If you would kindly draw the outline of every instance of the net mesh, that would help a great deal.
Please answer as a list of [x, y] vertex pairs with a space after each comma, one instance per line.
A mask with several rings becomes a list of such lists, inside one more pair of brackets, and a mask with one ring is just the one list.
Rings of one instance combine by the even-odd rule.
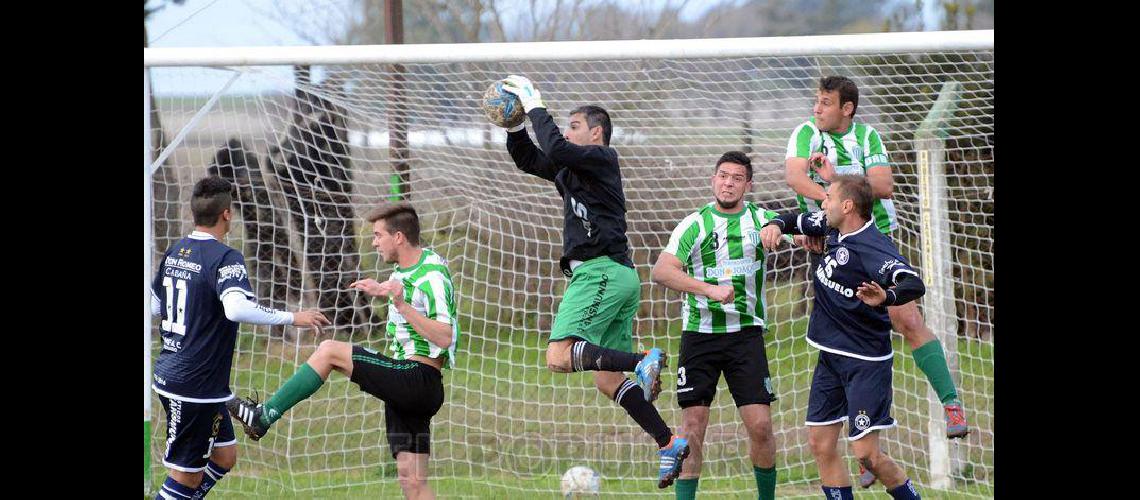
[[[545, 367], [545, 342], [567, 281], [556, 268], [561, 252], [562, 205], [553, 184], [517, 171], [505, 149], [505, 132], [485, 122], [479, 100], [489, 83], [512, 73], [531, 77], [559, 126], [565, 127], [569, 110], [586, 103], [605, 106], [615, 122], [612, 144], [619, 152], [628, 211], [628, 234], [643, 296], [634, 326], [635, 348], [662, 347], [676, 359], [681, 327], [681, 295], [650, 283], [649, 272], [676, 223], [711, 199], [710, 179], [715, 161], [726, 150], [744, 150], [756, 168], [750, 200], [775, 211], [795, 210], [794, 193], [784, 182], [784, 156], [792, 129], [809, 117], [819, 76], [849, 75], [861, 88], [857, 119], [878, 128], [891, 157], [900, 229], [893, 235], [905, 257], [922, 272], [918, 160], [914, 137], [946, 81], [961, 83], [958, 105], [942, 131], [954, 309], [941, 312], [948, 331], [936, 332], [943, 340], [974, 433], [949, 443], [950, 489], [969, 496], [993, 495], [993, 50], [913, 54], [505, 63], [371, 64], [315, 67], [153, 68], [154, 101], [165, 147], [183, 128], [188, 132], [154, 176], [154, 262], [168, 246], [193, 229], [188, 202], [193, 182], [210, 173], [227, 177], [238, 187], [233, 229], [226, 242], [244, 253], [260, 303], [282, 309], [320, 307], [335, 323], [324, 338], [282, 327], [241, 326], [230, 387], [239, 395], [273, 393], [326, 337], [384, 350], [386, 305], [347, 291], [347, 283], [363, 277], [386, 278], [392, 268], [378, 261], [363, 214], [378, 204], [404, 197], [420, 211], [424, 244], [450, 260], [462, 328], [457, 367], [445, 373], [446, 403], [433, 420], [431, 474], [437, 493], [451, 497], [557, 493], [562, 472], [577, 464], [600, 472], [605, 496], [673, 495], [655, 488], [656, 447], [619, 406], [596, 391], [588, 374], [552, 374]], [[313, 397], [294, 408], [258, 443], [239, 437], [240, 465], [215, 489], [261, 495], [336, 493], [398, 495], [394, 464], [384, 436], [383, 404], [335, 373]], [[772, 405], [781, 496], [818, 496], [818, 477], [803, 424], [816, 352], [804, 341], [811, 298], [805, 253], [785, 247], [770, 256], [765, 284], [770, 330], [765, 339], [778, 401]], [[895, 332], [893, 428], [882, 433], [883, 447], [921, 488], [931, 486], [931, 430], [942, 432], [941, 414], [931, 414], [929, 385]], [[701, 477], [703, 494], [754, 496], [748, 437], [722, 379], [710, 414]], [[663, 374], [665, 390], [656, 405], [673, 429], [681, 423], [673, 366]], [[155, 397], [151, 464], [159, 479], [165, 440], [165, 419]], [[195, 124], [190, 120], [236, 71], [237, 83]], [[841, 439], [840, 448], [856, 471], [849, 445]]]

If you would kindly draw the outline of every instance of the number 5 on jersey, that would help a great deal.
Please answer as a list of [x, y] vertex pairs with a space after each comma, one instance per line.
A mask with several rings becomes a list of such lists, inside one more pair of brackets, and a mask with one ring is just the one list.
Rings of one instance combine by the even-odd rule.
[[591, 224], [588, 219], [588, 214], [586, 206], [580, 203], [571, 196], [570, 201], [574, 213], [582, 222], [583, 226], [587, 233], [587, 237], [590, 237], [592, 233], [592, 229]]

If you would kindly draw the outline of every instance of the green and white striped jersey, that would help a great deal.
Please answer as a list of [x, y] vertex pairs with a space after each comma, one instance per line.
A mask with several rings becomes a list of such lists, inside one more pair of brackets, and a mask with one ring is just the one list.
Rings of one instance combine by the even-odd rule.
[[765, 327], [765, 303], [763, 291], [765, 267], [765, 255], [759, 236], [760, 229], [778, 214], [772, 211], [762, 209], [750, 202], [744, 202], [744, 210], [734, 214], [726, 214], [719, 211], [715, 202], [711, 202], [682, 220], [674, 230], [664, 251], [677, 257], [690, 277], [715, 285], [732, 285], [734, 289], [734, 302], [727, 304], [711, 301], [705, 296], [686, 293], [682, 307], [683, 331], [719, 334], [737, 332], [745, 327], [754, 326]]
[[[823, 152], [834, 166], [837, 174], [852, 174], [865, 175], [868, 168], [889, 165], [888, 154], [878, 132], [872, 127], [862, 123], [854, 122], [845, 133], [823, 133], [816, 127], [814, 117], [794, 128], [788, 143], [786, 158], [809, 158], [812, 153]], [[872, 211], [876, 226], [882, 233], [888, 233], [898, 227], [895, 208], [891, 199], [875, 199]], [[822, 210], [820, 202], [797, 195], [798, 207], [804, 212], [812, 212]], [[826, 189], [827, 184], [809, 167], [809, 178]]]
[[404, 286], [404, 300], [411, 304], [414, 309], [429, 319], [452, 325], [452, 342], [450, 347], [446, 350], [432, 343], [416, 332], [412, 325], [399, 313], [394, 304], [389, 304], [386, 333], [392, 340], [390, 348], [395, 359], [405, 359], [413, 354], [434, 358], [442, 356], [448, 358], [444, 366], [450, 368], [454, 367], [456, 351], [460, 333], [457, 318], [457, 312], [451, 276], [445, 259], [429, 249], [424, 248], [419, 262], [406, 270], [397, 266], [388, 281], [401, 281]]

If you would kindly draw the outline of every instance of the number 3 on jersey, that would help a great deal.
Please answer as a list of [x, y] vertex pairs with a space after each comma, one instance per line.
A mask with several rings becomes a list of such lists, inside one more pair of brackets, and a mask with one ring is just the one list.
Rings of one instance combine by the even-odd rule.
[[[174, 280], [170, 277], [163, 277], [163, 284], [166, 297], [165, 304], [166, 310], [165, 319], [161, 321], [160, 329], [176, 334], [185, 335], [186, 331], [185, 320], [186, 302], [187, 288], [186, 281], [181, 279]], [[175, 310], [174, 305], [177, 300], [177, 309]]]

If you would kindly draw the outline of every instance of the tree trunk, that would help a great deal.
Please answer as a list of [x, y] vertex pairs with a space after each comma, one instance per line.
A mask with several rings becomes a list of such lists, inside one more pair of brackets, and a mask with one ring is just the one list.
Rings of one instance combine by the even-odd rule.
[[[154, 250], [161, 253], [180, 237], [181, 228], [178, 222], [179, 212], [179, 187], [175, 173], [170, 167], [164, 167], [155, 172], [152, 181], [152, 211], [154, 234]], [[152, 162], [164, 150], [167, 145], [153, 89], [153, 78], [150, 78], [150, 93], [151, 153]], [[144, 48], [148, 47], [148, 37], [145, 21], [146, 10], [144, 4]]]

